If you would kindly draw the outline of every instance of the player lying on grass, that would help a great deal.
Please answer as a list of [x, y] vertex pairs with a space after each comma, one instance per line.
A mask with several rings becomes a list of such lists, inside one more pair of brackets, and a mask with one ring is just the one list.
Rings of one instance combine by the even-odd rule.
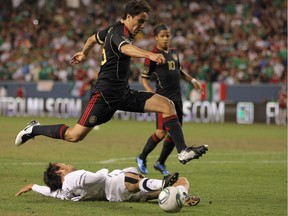
[[177, 187], [185, 194], [186, 198], [185, 205], [196, 205], [200, 202], [200, 198], [196, 196], [188, 196], [189, 184], [187, 179], [183, 177], [178, 177], [179, 173], [175, 173], [165, 176], [163, 180], [155, 179], [149, 179], [141, 175], [139, 175], [137, 169], [133, 167], [126, 168], [122, 170], [116, 169], [109, 173], [108, 169], [102, 169], [94, 173], [86, 170], [77, 170], [72, 165], [68, 165], [61, 163], [50, 163], [44, 174], [44, 181], [47, 186], [42, 186], [35, 184], [28, 184], [15, 194], [18, 196], [32, 190], [45, 196], [57, 198], [64, 200], [80, 201], [89, 200], [117, 202], [132, 201], [147, 201], [153, 199], [157, 199], [159, 194], [162, 189], [169, 186], [173, 186]]

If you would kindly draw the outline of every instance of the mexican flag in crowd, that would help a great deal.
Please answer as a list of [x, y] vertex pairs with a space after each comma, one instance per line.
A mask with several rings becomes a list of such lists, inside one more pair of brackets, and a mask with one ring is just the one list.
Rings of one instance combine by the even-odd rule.
[[202, 86], [204, 90], [204, 94], [199, 95], [199, 99], [203, 100], [202, 101], [206, 100], [207, 101], [216, 101], [214, 102], [225, 101], [226, 99], [226, 84], [221, 82], [216, 82], [210, 83], [212, 82], [206, 83], [208, 82], [202, 82]]

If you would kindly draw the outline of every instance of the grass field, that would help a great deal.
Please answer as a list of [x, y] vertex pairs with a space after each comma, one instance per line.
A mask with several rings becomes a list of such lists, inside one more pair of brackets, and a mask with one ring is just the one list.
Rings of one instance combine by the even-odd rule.
[[[287, 128], [273, 125], [256, 124], [252, 125], [222, 124], [205, 124], [185, 123], [183, 128], [187, 144], [192, 145], [209, 144], [209, 151], [202, 159], [191, 161], [188, 165], [183, 165], [178, 162], [175, 150], [168, 160], [167, 165], [169, 171], [177, 171], [182, 175], [188, 178], [191, 184], [190, 194], [201, 196], [201, 203], [195, 207], [185, 207], [178, 215], [221, 216], [225, 215], [238, 216], [287, 216]], [[144, 122], [112, 120], [107, 124], [100, 126], [100, 130], [93, 130], [84, 141], [76, 144], [67, 143], [59, 140], [54, 140], [44, 137], [38, 137], [22, 146], [16, 148], [14, 141], [16, 135], [32, 118], [14, 118], [0, 117], [1, 134], [0, 139], [0, 177], [1, 181], [0, 210], [0, 215], [6, 216], [23, 215], [53, 216], [58, 215], [86, 215], [107, 215], [168, 215], [158, 207], [157, 202], [145, 203], [74, 202], [59, 200], [42, 196], [31, 192], [15, 198], [15, 193], [26, 184], [33, 183], [42, 184], [42, 173], [49, 162], [58, 162], [70, 163], [81, 169], [95, 171], [104, 167], [111, 169], [132, 166], [136, 166], [135, 157], [142, 149], [148, 137], [153, 132], [155, 127], [153, 122]], [[162, 143], [148, 158], [149, 177], [162, 178], [159, 172], [153, 170], [153, 165], [162, 147]], [[65, 123], [72, 126], [77, 119], [38, 118], [41, 124], [50, 124]]]

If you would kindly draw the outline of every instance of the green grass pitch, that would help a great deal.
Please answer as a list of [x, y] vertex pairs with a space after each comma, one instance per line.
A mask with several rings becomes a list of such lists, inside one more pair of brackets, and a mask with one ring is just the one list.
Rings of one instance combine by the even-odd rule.
[[[255, 216], [287, 216], [287, 128], [282, 126], [258, 124], [249, 125], [225, 124], [206, 124], [184, 123], [183, 129], [187, 145], [209, 144], [209, 152], [198, 160], [194, 160], [184, 166], [178, 162], [175, 149], [167, 162], [168, 171], [176, 171], [189, 179], [191, 185], [190, 193], [202, 197], [199, 205], [195, 207], [184, 207], [177, 215], [220, 216]], [[0, 190], [0, 215], [11, 216], [17, 215], [22, 216], [35, 215], [44, 216], [103, 215], [107, 216], [114, 215], [168, 215], [159, 208], [157, 202], [145, 203], [76, 202], [59, 200], [42, 196], [31, 192], [15, 198], [15, 193], [26, 184], [33, 183], [43, 184], [42, 179], [42, 173], [49, 162], [59, 162], [70, 163], [81, 169], [95, 171], [105, 167], [111, 169], [136, 166], [135, 159], [136, 155], [140, 153], [148, 137], [154, 132], [155, 126], [154, 122], [144, 122], [112, 120], [106, 124], [100, 126], [100, 130], [93, 130], [84, 141], [77, 143], [70, 143], [59, 140], [54, 140], [44, 137], [38, 137], [17, 148], [14, 144], [15, 135], [33, 118], [13, 117], [0, 117], [1, 134], [0, 139]], [[162, 143], [149, 155], [148, 162], [149, 177], [162, 178], [159, 172], [153, 170], [153, 163], [156, 161], [162, 147]], [[64, 123], [71, 126], [75, 124], [76, 119], [37, 118], [41, 124], [53, 124]]]

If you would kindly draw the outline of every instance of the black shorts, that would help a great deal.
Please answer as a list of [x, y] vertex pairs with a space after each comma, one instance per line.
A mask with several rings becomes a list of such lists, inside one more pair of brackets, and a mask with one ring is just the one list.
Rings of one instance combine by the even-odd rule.
[[[182, 101], [173, 101], [173, 103], [174, 103], [178, 118], [181, 125], [182, 125], [183, 119], [183, 105]], [[162, 130], [166, 130], [165, 129], [163, 125], [163, 117], [162, 113], [156, 113], [156, 129]]]
[[93, 127], [104, 123], [110, 120], [116, 111], [118, 110], [134, 112], [139, 112], [143, 113], [144, 111], [145, 102], [155, 94], [153, 93], [142, 91], [131, 90], [123, 97], [118, 99], [113, 97], [113, 100], [109, 100], [102, 95], [101, 92], [97, 92], [93, 93], [86, 108], [79, 119], [77, 124], [87, 127]]

